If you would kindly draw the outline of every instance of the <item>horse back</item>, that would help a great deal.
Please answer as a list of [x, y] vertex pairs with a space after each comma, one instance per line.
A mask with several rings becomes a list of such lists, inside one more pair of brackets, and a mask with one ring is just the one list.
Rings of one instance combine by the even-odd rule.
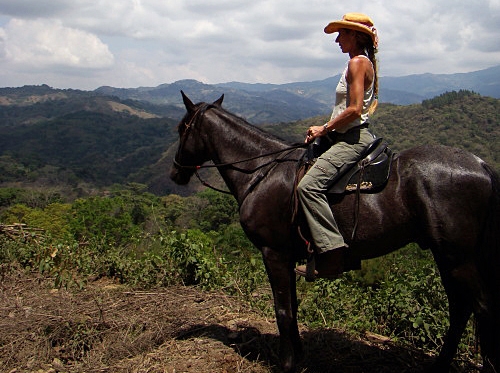
[[415, 242], [424, 248], [436, 248], [445, 245], [450, 247], [455, 246], [471, 255], [480, 238], [492, 193], [491, 179], [482, 160], [468, 152], [454, 148], [437, 145], [426, 145], [413, 148], [397, 153], [392, 164], [390, 177], [384, 189], [377, 193], [363, 194], [359, 197], [359, 212], [356, 211], [356, 195], [344, 195], [330, 199], [331, 206], [344, 238], [351, 237], [354, 225], [359, 224], [353, 241], [354, 245], [360, 247], [363, 256], [374, 257], [397, 249], [411, 242]]

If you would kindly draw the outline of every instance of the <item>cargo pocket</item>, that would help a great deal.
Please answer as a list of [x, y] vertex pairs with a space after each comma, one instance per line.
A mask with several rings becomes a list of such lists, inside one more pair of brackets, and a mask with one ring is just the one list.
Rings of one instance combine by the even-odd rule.
[[336, 157], [332, 157], [324, 155], [318, 159], [312, 168], [308, 173], [312, 177], [316, 179], [318, 183], [324, 187], [331, 185], [332, 181], [337, 178], [339, 168], [344, 164], [340, 160], [336, 160]]

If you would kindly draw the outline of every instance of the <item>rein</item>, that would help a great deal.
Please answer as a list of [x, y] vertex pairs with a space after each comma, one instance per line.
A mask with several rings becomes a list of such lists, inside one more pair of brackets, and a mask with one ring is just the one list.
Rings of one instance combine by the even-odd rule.
[[[175, 158], [172, 162], [179, 168], [193, 169], [198, 170], [204, 168], [212, 168], [225, 167], [232, 166], [238, 164], [243, 163], [265, 157], [282, 153], [300, 148], [304, 148], [310, 145], [305, 143], [303, 144], [296, 144], [286, 148], [271, 152], [262, 154], [257, 156], [251, 157], [236, 161], [215, 164], [203, 165], [190, 166], [186, 165], [179, 164]], [[276, 159], [269, 163], [279, 160]]]
[[[181, 164], [176, 160], [179, 150], [173, 160], [174, 165], [178, 168], [191, 169], [195, 170], [194, 173], [198, 179], [203, 185], [221, 193], [232, 194], [231, 192], [214, 187], [205, 181], [199, 174], [198, 170], [205, 168], [219, 168], [228, 167], [258, 159], [291, 151], [300, 148], [305, 148], [310, 144], [304, 143], [298, 143], [300, 144], [295, 144], [280, 150], [270, 152], [236, 161], [204, 165], [195, 165], [193, 166]], [[186, 130], [190, 130], [196, 119], [197, 119], [203, 115], [205, 111], [212, 107], [210, 104], [197, 109], [189, 123], [185, 124]], [[276, 158], [262, 165], [258, 166], [253, 170], [241, 170], [239, 171], [251, 173], [257, 170], [277, 162], [284, 158], [276, 157]]]
[[[173, 162], [175, 166], [179, 168], [194, 169], [195, 171], [194, 173], [200, 182], [201, 184], [214, 190], [226, 194], [233, 194], [229, 191], [223, 190], [218, 188], [211, 185], [202, 178], [199, 173], [198, 170], [205, 168], [214, 168], [234, 166], [235, 165], [270, 156], [283, 153], [300, 148], [304, 148], [308, 146], [308, 144], [296, 144], [289, 147], [276, 151], [271, 152], [248, 158], [236, 161], [215, 164], [203, 165], [190, 166], [182, 165], [175, 160], [175, 158]], [[279, 161], [283, 159], [278, 157], [274, 159], [257, 167], [253, 170], [239, 170], [250, 173]]]

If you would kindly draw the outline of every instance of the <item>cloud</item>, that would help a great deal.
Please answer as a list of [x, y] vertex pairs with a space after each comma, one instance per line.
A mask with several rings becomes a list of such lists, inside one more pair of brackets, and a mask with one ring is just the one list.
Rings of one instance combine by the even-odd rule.
[[45, 70], [52, 68], [83, 69], [98, 69], [107, 68], [113, 65], [114, 59], [108, 47], [97, 36], [81, 30], [63, 26], [61, 21], [45, 19], [41, 20], [30, 20], [12, 19], [2, 30], [2, 54], [4, 62], [15, 65], [24, 69]]
[[66, 9], [72, 8], [72, 3], [65, 0], [52, 0], [48, 2], [27, 0], [0, 0], [0, 12], [6, 15], [23, 18], [37, 18], [57, 15], [62, 13]]
[[[53, 0], [46, 4], [36, 0], [0, 0], [0, 41], [0, 76], [14, 82], [14, 76], [23, 76], [22, 82], [42, 83], [57, 86], [78, 82], [67, 78], [80, 74], [79, 87], [156, 85], [181, 79], [190, 78], [212, 83], [231, 81], [282, 83], [291, 81], [323, 79], [341, 72], [347, 58], [334, 42], [335, 36], [323, 34], [325, 24], [348, 12], [357, 11], [369, 14], [374, 20], [380, 35], [379, 69], [381, 75], [390, 76], [423, 73], [452, 73], [483, 69], [500, 63], [500, 45], [497, 40], [500, 27], [500, 0], [477, 0], [473, 2], [462, 0], [423, 0], [408, 2], [397, 0], [352, 0], [347, 3], [333, 3], [329, 0], [253, 0], [192, 0], [176, 1], [154, 0]], [[31, 75], [43, 70], [48, 73], [43, 77], [52, 81], [37, 81], [41, 75]]]

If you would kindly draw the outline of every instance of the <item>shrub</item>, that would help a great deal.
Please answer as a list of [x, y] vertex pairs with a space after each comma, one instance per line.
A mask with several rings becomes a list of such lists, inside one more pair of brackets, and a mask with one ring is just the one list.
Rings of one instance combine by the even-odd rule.
[[141, 232], [140, 227], [134, 224], [132, 214], [133, 205], [127, 204], [124, 198], [120, 197], [92, 197], [87, 199], [79, 199], [74, 202], [72, 208], [71, 230], [77, 240], [84, 241], [90, 238], [100, 240], [110, 245], [117, 246], [123, 245], [130, 241], [134, 236], [138, 236]]
[[[370, 331], [387, 336], [402, 343], [434, 352], [442, 345], [444, 336], [449, 326], [448, 303], [437, 268], [429, 252], [420, 250], [417, 245], [409, 245], [403, 249], [392, 254], [363, 263], [363, 270], [359, 272], [351, 272], [334, 281], [318, 280], [313, 284], [299, 283], [299, 318], [311, 326], [329, 326], [360, 332]], [[461, 349], [463, 354], [468, 349], [474, 338], [471, 324], [469, 324]]]
[[[139, 196], [132, 193], [119, 193], [113, 197], [95, 197], [75, 201], [72, 205], [52, 204], [42, 210], [20, 205], [9, 206], [1, 215], [5, 222], [26, 222], [47, 228], [42, 235], [37, 231], [14, 238], [0, 234], [0, 264], [16, 262], [28, 270], [35, 270], [54, 278], [56, 286], [83, 286], [85, 278], [112, 277], [130, 286], [146, 288], [176, 284], [197, 285], [204, 289], [218, 289], [239, 297], [273, 318], [273, 300], [261, 255], [251, 244], [238, 224], [227, 220], [231, 208], [221, 215], [215, 214], [218, 230], [184, 229], [168, 231], [166, 227], [174, 227], [173, 221], [163, 224], [161, 214], [166, 210], [173, 220], [185, 213], [185, 202], [176, 197], [170, 209], [161, 207], [157, 199], [145, 194]], [[337, 327], [358, 332], [370, 331], [389, 336], [396, 340], [432, 351], [442, 344], [442, 338], [448, 326], [447, 300], [436, 267], [429, 252], [420, 250], [417, 245], [409, 245], [398, 252], [365, 262], [361, 271], [351, 272], [334, 281], [319, 280], [312, 284], [298, 282], [299, 306], [299, 320], [312, 327], [319, 326]], [[473, 341], [471, 326], [461, 347], [464, 352]], [[214, 224], [195, 221], [193, 225], [207, 229]], [[57, 227], [61, 228], [61, 234], [57, 235]], [[198, 218], [203, 215], [196, 211]]]

